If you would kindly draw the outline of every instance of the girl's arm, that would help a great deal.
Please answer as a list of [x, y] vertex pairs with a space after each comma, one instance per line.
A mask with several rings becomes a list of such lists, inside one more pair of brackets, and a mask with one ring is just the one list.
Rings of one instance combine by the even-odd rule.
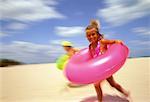
[[68, 52], [69, 58], [71, 58], [75, 53], [79, 51], [79, 49], [74, 48], [72, 51]]
[[68, 53], [69, 59], [75, 54], [71, 52], [72, 53]]
[[100, 42], [104, 44], [111, 44], [118, 43], [122, 43], [122, 41], [120, 40], [110, 40], [102, 39]]
[[77, 52], [81, 50], [77, 48], [76, 48], [74, 49], [76, 53]]

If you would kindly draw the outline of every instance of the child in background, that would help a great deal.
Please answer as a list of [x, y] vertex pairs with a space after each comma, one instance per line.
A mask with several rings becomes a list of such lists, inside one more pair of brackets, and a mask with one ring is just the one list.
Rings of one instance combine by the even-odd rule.
[[[99, 29], [98, 24], [96, 20], [92, 20], [90, 24], [90, 26], [89, 24], [85, 30], [86, 32], [86, 36], [88, 40], [90, 43], [89, 47], [90, 53], [93, 58], [97, 57], [99, 55], [104, 54], [107, 50], [107, 45], [109, 44], [122, 43], [122, 41], [118, 40], [108, 40], [104, 39], [104, 35], [103, 37], [102, 34], [99, 33]], [[110, 76], [110, 77], [106, 79], [110, 85], [116, 89], [120, 92], [127, 97], [128, 97], [129, 93], [128, 91], [127, 91], [123, 88], [114, 80], [113, 76]], [[94, 83], [94, 86], [97, 93], [98, 101], [101, 102], [102, 102], [102, 98], [103, 96], [101, 87], [100, 83], [101, 84], [100, 80], [99, 82]]]
[[[66, 53], [69, 57], [70, 58], [77, 52], [80, 50], [76, 48], [74, 48], [72, 43], [68, 41], [63, 41], [61, 45], [62, 45], [64, 49], [67, 53]], [[71, 87], [78, 87], [82, 85], [72, 83], [68, 83], [68, 86]]]
[[71, 58], [75, 53], [79, 51], [78, 49], [74, 48], [72, 43], [68, 41], [63, 41], [61, 45], [62, 45], [64, 49], [67, 53], [67, 55]]

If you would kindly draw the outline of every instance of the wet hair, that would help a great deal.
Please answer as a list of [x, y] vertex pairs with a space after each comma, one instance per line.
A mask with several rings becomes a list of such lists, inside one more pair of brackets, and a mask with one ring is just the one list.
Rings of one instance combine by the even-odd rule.
[[103, 35], [99, 33], [99, 29], [100, 25], [98, 21], [96, 20], [91, 20], [89, 25], [87, 26], [85, 30], [90, 30], [94, 28], [97, 30], [95, 31], [99, 34], [99, 38], [100, 37]]

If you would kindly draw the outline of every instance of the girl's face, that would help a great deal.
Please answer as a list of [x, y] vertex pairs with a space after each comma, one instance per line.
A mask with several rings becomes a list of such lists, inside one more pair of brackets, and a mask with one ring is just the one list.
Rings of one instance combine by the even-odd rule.
[[92, 43], [97, 43], [99, 38], [99, 33], [98, 35], [97, 31], [90, 29], [92, 30], [88, 30], [86, 33], [86, 36], [89, 42]]

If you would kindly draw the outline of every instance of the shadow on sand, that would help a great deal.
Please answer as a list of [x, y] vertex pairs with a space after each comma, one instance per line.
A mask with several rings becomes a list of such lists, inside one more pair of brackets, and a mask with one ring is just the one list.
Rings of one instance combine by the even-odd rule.
[[81, 88], [79, 87], [89, 86], [87, 85], [83, 85], [77, 84], [69, 83], [66, 85], [70, 88]]
[[89, 85], [81, 85], [77, 84], [67, 83], [65, 86], [64, 84], [64, 88], [60, 90], [60, 93], [68, 92], [71, 91], [70, 88], [79, 88], [84, 87]]
[[[130, 101], [125, 98], [115, 95], [104, 95], [103, 100], [103, 102], [128, 102]], [[81, 102], [98, 102], [97, 99], [97, 97], [95, 96], [89, 96], [91, 97], [86, 97], [86, 98], [80, 101]]]

